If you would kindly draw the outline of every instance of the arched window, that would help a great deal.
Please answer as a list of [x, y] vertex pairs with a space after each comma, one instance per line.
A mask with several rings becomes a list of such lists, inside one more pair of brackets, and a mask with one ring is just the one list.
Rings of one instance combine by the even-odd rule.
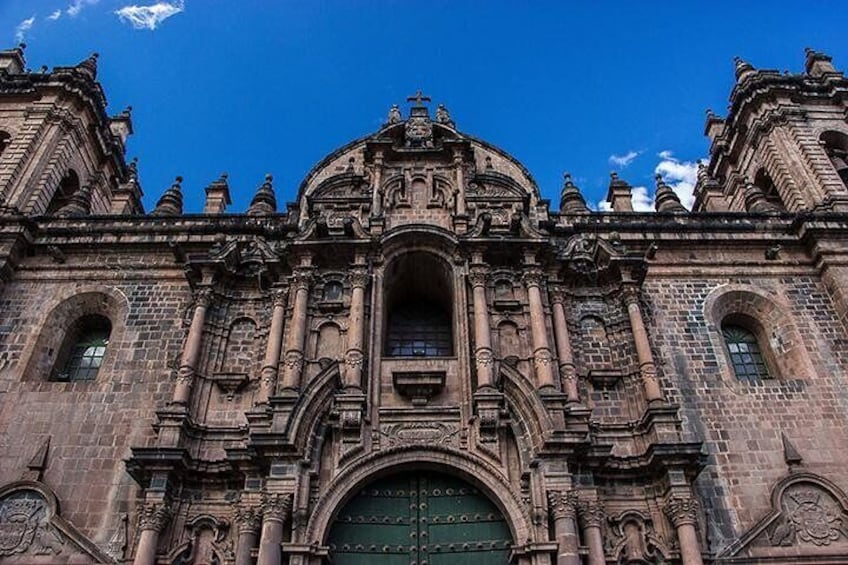
[[821, 144], [827, 154], [837, 173], [845, 184], [848, 186], [848, 136], [840, 132], [828, 131], [821, 134], [820, 139]]
[[87, 315], [78, 319], [67, 334], [55, 366], [53, 380], [60, 381], [77, 381], [94, 380], [98, 373], [106, 353], [112, 328], [111, 323], [106, 317], [98, 315]]
[[453, 339], [452, 304], [448, 273], [444, 264], [432, 255], [418, 252], [406, 255], [394, 261], [390, 267], [386, 281], [387, 310], [388, 310], [384, 351], [386, 356], [393, 357], [420, 356], [425, 357], [453, 356]]
[[63, 178], [45, 214], [48, 215], [53, 215], [65, 206], [68, 202], [71, 196], [80, 189], [80, 181], [78, 175], [73, 169], [69, 169]]
[[722, 325], [722, 332], [724, 340], [736, 378], [741, 381], [756, 381], [771, 378], [766, 362], [757, 337], [753, 332], [743, 326], [732, 323]]
[[765, 169], [761, 168], [754, 177], [754, 185], [761, 189], [767, 201], [782, 210], [786, 209], [785, 205], [779, 193], [775, 184]]

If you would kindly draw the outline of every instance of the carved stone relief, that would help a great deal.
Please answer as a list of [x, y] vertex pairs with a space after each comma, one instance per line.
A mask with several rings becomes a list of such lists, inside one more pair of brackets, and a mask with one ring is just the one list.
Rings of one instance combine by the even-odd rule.
[[808, 484], [800, 484], [791, 486], [785, 490], [781, 499], [781, 518], [769, 533], [769, 542], [775, 546], [789, 546], [799, 544], [810, 544], [818, 546], [827, 546], [839, 540], [846, 541], [848, 534], [845, 517], [839, 504], [830, 493], [814, 485]]
[[28, 554], [41, 556], [60, 554], [63, 549], [64, 541], [58, 531], [51, 525], [48, 505], [36, 492], [18, 491], [0, 501], [0, 556], [10, 556], [18, 554]]

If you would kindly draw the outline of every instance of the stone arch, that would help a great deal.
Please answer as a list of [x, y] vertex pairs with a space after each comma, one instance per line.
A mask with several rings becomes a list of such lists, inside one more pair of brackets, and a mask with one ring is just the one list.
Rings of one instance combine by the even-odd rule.
[[507, 365], [502, 364], [500, 368], [504, 393], [508, 406], [518, 414], [516, 425], [521, 434], [515, 433], [522, 457], [522, 463], [528, 463], [541, 446], [547, 439], [553, 426], [548, 412], [540, 400], [535, 388], [535, 383], [519, 371]]
[[0, 130], [0, 158], [8, 147], [11, 143], [12, 138], [11, 134], [4, 130]]
[[819, 136], [819, 142], [827, 155], [837, 174], [845, 185], [848, 186], [848, 135], [844, 132], [830, 129], [822, 132]]
[[804, 377], [814, 372], [802, 339], [790, 312], [790, 306], [782, 299], [754, 286], [739, 284], [726, 284], [713, 289], [704, 301], [704, 315], [722, 375], [727, 382], [735, 382], [736, 378], [728, 357], [722, 335], [722, 325], [728, 322], [740, 324], [754, 334], [768, 359], [769, 367], [774, 369], [774, 376], [778, 378], [793, 378]]
[[323, 359], [338, 360], [343, 354], [343, 336], [341, 327], [336, 322], [324, 322], [318, 328], [315, 343], [315, 349], [313, 358], [317, 360]]
[[61, 210], [62, 207], [69, 202], [71, 196], [72, 196], [81, 189], [81, 180], [76, 170], [72, 168], [68, 168], [59, 182], [55, 191], [51, 197], [44, 215], [54, 215]]
[[118, 288], [93, 285], [62, 293], [43, 310], [48, 313], [36, 322], [39, 328], [38, 337], [21, 357], [26, 360], [26, 367], [23, 373], [23, 380], [30, 380], [40, 378], [47, 379], [57, 360], [57, 355], [68, 332], [76, 321], [87, 315], [104, 316], [111, 324], [110, 343], [114, 345], [107, 349], [101, 368], [102, 374], [109, 374], [116, 361], [115, 351], [119, 348], [118, 344], [125, 340], [126, 321], [129, 308], [127, 297]]
[[298, 399], [287, 425], [285, 433], [288, 441], [298, 449], [299, 453], [307, 455], [313, 452], [316, 441], [320, 441], [319, 433], [324, 418], [331, 408], [335, 394], [341, 387], [341, 377], [337, 361], [323, 370], [308, 382]]
[[786, 211], [787, 208], [780, 194], [775, 182], [765, 167], [760, 167], [756, 172], [753, 179], [753, 184], [761, 190], [767, 201], [775, 206], [782, 211]]
[[443, 446], [416, 446], [397, 447], [360, 458], [344, 469], [328, 487], [316, 503], [306, 526], [304, 542], [325, 545], [334, 518], [355, 493], [367, 484], [383, 476], [410, 470], [432, 470], [456, 476], [479, 488], [498, 508], [507, 520], [514, 542], [518, 544], [534, 537], [534, 529], [529, 526], [528, 517], [522, 508], [520, 500], [505, 477], [489, 463], [472, 454]]
[[236, 372], [246, 369], [252, 373], [256, 364], [257, 339], [257, 324], [251, 317], [241, 316], [232, 321], [228, 329], [222, 366], [222, 372]]

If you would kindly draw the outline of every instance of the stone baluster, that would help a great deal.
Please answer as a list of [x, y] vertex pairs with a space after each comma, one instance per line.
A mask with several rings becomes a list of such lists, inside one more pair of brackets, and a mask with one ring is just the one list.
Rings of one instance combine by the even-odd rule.
[[262, 521], [262, 513], [260, 508], [253, 506], [245, 505], [241, 505], [236, 508], [235, 512], [234, 521], [236, 525], [238, 538], [235, 559], [235, 565], [253, 565], [251, 554], [256, 545]]
[[366, 266], [358, 258], [349, 274], [349, 278], [351, 285], [351, 297], [348, 336], [348, 348], [345, 354], [344, 363], [344, 387], [362, 389], [362, 377], [364, 361], [365, 302], [365, 291], [370, 277]]
[[472, 292], [474, 315], [474, 329], [475, 349], [474, 353], [478, 388], [487, 388], [492, 387], [494, 380], [493, 353], [491, 341], [491, 334], [488, 305], [486, 295], [487, 266], [482, 263], [482, 254], [475, 253], [468, 278], [472, 288]]
[[182, 355], [172, 402], [178, 405], [186, 406], [189, 402], [201, 351], [202, 337], [206, 313], [212, 298], [212, 288], [204, 287], [197, 291], [195, 301], [195, 308]]
[[458, 148], [454, 150], [453, 161], [455, 170], [456, 190], [456, 198], [455, 202], [457, 215], [462, 216], [466, 215], [465, 180], [464, 175], [462, 150]]
[[272, 317], [261, 375], [260, 386], [257, 399], [258, 404], [267, 403], [270, 396], [274, 394], [278, 372], [281, 353], [287, 293], [284, 288], [277, 288], [272, 291], [273, 303], [273, 310]]
[[578, 499], [574, 491], [549, 491], [547, 496], [550, 516], [554, 524], [554, 534], [558, 545], [556, 565], [580, 565], [579, 548], [579, 543], [576, 524], [577, 508]]
[[564, 387], [568, 403], [580, 403], [576, 372], [564, 308], [565, 297], [562, 289], [556, 288], [551, 293], [555, 340], [559, 362], [560, 375], [564, 382]]
[[171, 518], [171, 511], [164, 503], [150, 503], [141, 507], [139, 515], [139, 537], [133, 565], [153, 565], [156, 561], [156, 554], [159, 542], [159, 536], [164, 530]]
[[544, 276], [540, 269], [532, 267], [524, 273], [523, 279], [527, 289], [530, 315], [531, 336], [532, 338], [534, 367], [538, 388], [552, 387], [554, 383], [552, 365], [552, 359], [545, 321], [546, 318], [542, 300], [541, 287]]
[[639, 364], [640, 374], [647, 401], [650, 403], [663, 402], [663, 395], [657, 377], [657, 371], [643, 319], [639, 302], [639, 290], [635, 286], [629, 285], [624, 288], [623, 298], [627, 309], [635, 344]]
[[303, 351], [306, 335], [308, 295], [312, 279], [312, 267], [301, 267], [294, 271], [292, 287], [295, 291], [293, 308], [286, 347], [283, 387], [290, 390], [296, 390], [300, 388], [304, 357]]
[[683, 565], [702, 565], [703, 563], [696, 527], [698, 521], [699, 505], [697, 500], [693, 498], [672, 497], [668, 500], [663, 510], [676, 529], [680, 548], [681, 558]]
[[605, 565], [606, 563], [603, 541], [602, 527], [604, 518], [604, 511], [602, 506], [599, 502], [593, 501], [580, 501], [578, 508], [578, 514], [583, 536], [584, 543], [588, 548], [589, 551], [587, 565]]
[[281, 546], [284, 524], [292, 503], [292, 494], [271, 493], [262, 495], [262, 526], [257, 565], [282, 565], [282, 550]]

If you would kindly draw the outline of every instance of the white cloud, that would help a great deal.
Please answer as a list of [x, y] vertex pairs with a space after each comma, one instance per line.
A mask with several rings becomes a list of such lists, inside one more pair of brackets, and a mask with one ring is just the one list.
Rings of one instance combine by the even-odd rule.
[[626, 153], [627, 154], [621, 156], [617, 155], [611, 155], [609, 158], [609, 163], [620, 168], [625, 168], [630, 164], [639, 156], [640, 152], [631, 150]]
[[59, 19], [60, 18], [62, 14], [62, 10], [58, 9], [48, 16], [47, 15], [47, 19], [52, 20], [54, 21]]
[[661, 174], [666, 182], [680, 198], [681, 202], [686, 208], [691, 209], [694, 203], [694, 190], [697, 179], [698, 166], [696, 162], [684, 161], [682, 162], [674, 157], [671, 151], [666, 150], [659, 153], [658, 156], [662, 159], [655, 169], [655, 173]]
[[67, 15], [71, 17], [77, 16], [86, 6], [98, 4], [99, 0], [73, 0], [66, 10]]
[[632, 204], [634, 212], [654, 212], [654, 199], [652, 194], [650, 194], [647, 188], [642, 186], [632, 187]]
[[18, 43], [22, 42], [24, 40], [26, 32], [28, 32], [33, 26], [35, 22], [35, 15], [29, 18], [22, 21], [16, 26], [15, 31], [15, 36]]
[[147, 6], [129, 5], [121, 8], [114, 13], [123, 21], [127, 21], [136, 29], [144, 29], [155, 30], [157, 26], [166, 19], [179, 13], [184, 11], [184, 0], [178, 0], [174, 2], [160, 2]]

